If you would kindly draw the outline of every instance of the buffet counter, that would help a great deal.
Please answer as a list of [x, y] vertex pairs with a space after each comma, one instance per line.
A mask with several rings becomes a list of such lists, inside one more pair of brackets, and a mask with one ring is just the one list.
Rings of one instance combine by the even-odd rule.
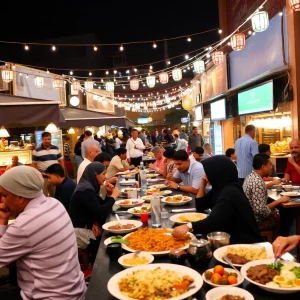
[[8, 165], [12, 163], [12, 156], [18, 156], [19, 158], [19, 162], [23, 163], [25, 165], [30, 165], [32, 162], [32, 150], [24, 149], [20, 149], [18, 150], [6, 150], [0, 151], [0, 169], [5, 169]]

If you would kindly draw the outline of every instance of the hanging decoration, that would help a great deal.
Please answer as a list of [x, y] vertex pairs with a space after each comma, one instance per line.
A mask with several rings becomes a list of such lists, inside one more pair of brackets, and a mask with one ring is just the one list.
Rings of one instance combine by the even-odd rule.
[[223, 51], [218, 50], [212, 53], [212, 60], [215, 65], [219, 65], [219, 64], [223, 63], [224, 59], [224, 55]]
[[151, 76], [147, 76], [146, 79], [147, 85], [149, 88], [153, 88], [155, 86], [156, 78], [154, 75], [149, 75]]
[[234, 51], [239, 51], [245, 49], [246, 37], [244, 33], [236, 33], [238, 34], [234, 34], [231, 38], [231, 46]]
[[8, 70], [4, 69], [6, 70], [2, 70], [2, 73], [1, 71], [3, 81], [7, 83], [11, 82], [13, 79], [13, 71]]
[[192, 107], [193, 103], [191, 94], [186, 94], [188, 95], [184, 95], [182, 101], [182, 106], [185, 110], [190, 111], [192, 110]]
[[108, 82], [106, 82], [106, 90], [109, 91], [114, 91], [114, 82], [110, 81]]
[[180, 81], [182, 78], [182, 70], [180, 68], [176, 68], [172, 70], [172, 76], [174, 81]]
[[49, 124], [45, 129], [45, 131], [50, 132], [54, 132], [58, 130], [57, 126], [53, 123], [49, 123]]
[[199, 59], [198, 59], [193, 63], [194, 71], [198, 74], [203, 73], [205, 70], [205, 62], [203, 60]]
[[78, 92], [81, 88], [80, 81], [78, 80], [73, 80], [72, 84], [71, 82], [72, 88], [73, 90]]
[[85, 90], [90, 91], [92, 90], [94, 86], [94, 82], [89, 80], [88, 80], [84, 82]]
[[289, 0], [290, 6], [294, 11], [300, 11], [300, 0]]
[[34, 78], [34, 82], [36, 87], [39, 88], [43, 88], [44, 86], [44, 77], [38, 76]]
[[69, 131], [68, 129], [68, 134], [72, 134], [70, 135], [75, 134], [75, 131], [73, 127], [70, 127]]
[[64, 83], [64, 81], [62, 79], [56, 78], [54, 80], [53, 78], [52, 84], [53, 88], [58, 89], [63, 87]]
[[161, 84], [167, 84], [169, 80], [169, 76], [167, 72], [161, 72], [159, 75], [159, 80]]
[[138, 90], [139, 88], [139, 80], [138, 78], [134, 78], [130, 80], [130, 88], [133, 90]]
[[269, 17], [267, 12], [265, 11], [258, 11], [253, 15], [251, 19], [252, 23], [252, 27], [253, 31], [258, 32], [262, 32], [266, 30], [269, 26]]

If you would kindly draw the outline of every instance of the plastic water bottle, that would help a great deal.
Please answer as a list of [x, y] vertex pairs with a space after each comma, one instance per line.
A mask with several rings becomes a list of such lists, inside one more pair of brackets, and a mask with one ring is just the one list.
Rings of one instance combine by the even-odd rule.
[[162, 226], [161, 208], [160, 198], [159, 197], [157, 193], [153, 193], [151, 199], [151, 210], [152, 208], [151, 217], [152, 227], [153, 227], [157, 228]]
[[144, 168], [143, 162], [141, 162], [140, 165], [140, 187], [142, 192], [146, 192], [147, 188], [146, 172]]

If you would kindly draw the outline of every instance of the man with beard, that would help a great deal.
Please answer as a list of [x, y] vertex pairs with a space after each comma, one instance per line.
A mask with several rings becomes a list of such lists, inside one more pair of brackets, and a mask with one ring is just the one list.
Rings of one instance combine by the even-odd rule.
[[291, 181], [296, 184], [300, 184], [300, 143], [298, 139], [295, 139], [290, 142], [289, 146], [291, 155], [292, 156], [288, 158], [287, 166], [285, 172], [284, 179], [286, 182]]

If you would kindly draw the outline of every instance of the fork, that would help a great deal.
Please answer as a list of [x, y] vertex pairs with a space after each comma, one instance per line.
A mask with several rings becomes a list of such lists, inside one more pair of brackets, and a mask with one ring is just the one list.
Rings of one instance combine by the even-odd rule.
[[197, 286], [192, 285], [194, 286], [189, 286], [185, 288], [175, 289], [177, 288], [172, 288], [171, 291], [165, 292], [167, 291], [155, 292], [155, 295], [165, 295], [169, 294], [174, 291], [189, 291], [189, 290], [194, 288]]

